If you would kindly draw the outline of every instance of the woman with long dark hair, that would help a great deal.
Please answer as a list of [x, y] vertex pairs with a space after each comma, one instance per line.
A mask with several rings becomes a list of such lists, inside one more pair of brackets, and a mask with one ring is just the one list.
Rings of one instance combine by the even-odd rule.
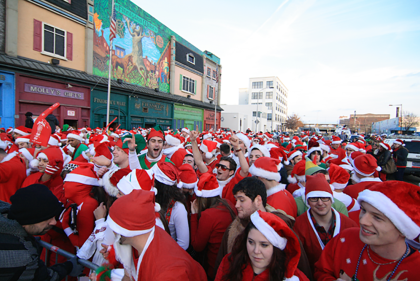
[[191, 244], [194, 250], [198, 252], [206, 251], [206, 261], [202, 263], [210, 281], [214, 278], [214, 268], [216, 259], [224, 233], [236, 216], [236, 213], [232, 210], [236, 210], [232, 203], [220, 197], [222, 190], [217, 181], [215, 175], [209, 173], [205, 173], [200, 178], [195, 191], [197, 198], [192, 204], [191, 209]]
[[219, 281], [223, 280], [236, 281], [246, 280], [263, 281], [285, 280], [292, 281], [304, 281], [309, 280], [297, 267], [301, 253], [299, 242], [297, 237], [284, 221], [275, 215], [267, 212], [257, 211], [251, 215], [251, 221], [242, 234], [238, 236], [233, 247], [231, 254], [227, 254], [223, 259], [216, 276], [215, 280]]

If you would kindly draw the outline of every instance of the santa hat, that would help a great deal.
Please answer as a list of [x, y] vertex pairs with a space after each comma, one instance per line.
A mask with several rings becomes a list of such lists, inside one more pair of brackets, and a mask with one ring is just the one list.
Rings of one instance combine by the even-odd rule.
[[[47, 159], [50, 166], [56, 166], [60, 169], [57, 173], [58, 175], [60, 174], [64, 164], [63, 155], [61, 150], [57, 147], [49, 147], [43, 150], [42, 150], [37, 154], [37, 158]], [[37, 159], [33, 159], [30, 163], [32, 167], [37, 167], [39, 163]]]
[[297, 181], [301, 182], [305, 182], [306, 180], [305, 173], [305, 169], [306, 161], [307, 160], [303, 159], [293, 166], [293, 169], [291, 173], [287, 178], [289, 183], [297, 183]]
[[335, 189], [344, 189], [347, 185], [350, 178], [350, 174], [343, 168], [337, 165], [333, 164], [331, 164], [328, 170], [328, 171], [330, 178], [330, 183], [334, 188]]
[[171, 186], [177, 184], [178, 178], [178, 171], [176, 167], [171, 163], [167, 162], [159, 162], [153, 166], [151, 170], [154, 172], [155, 180], [156, 180], [166, 185]]
[[23, 143], [29, 143], [30, 141], [30, 135], [25, 135], [27, 136], [23, 136], [16, 138], [15, 142], [16, 144]]
[[397, 140], [394, 140], [393, 144], [398, 144], [402, 146], [405, 146], [404, 142], [400, 139], [395, 139]]
[[168, 134], [165, 138], [167, 144], [173, 146], [178, 146], [182, 143], [185, 142], [180, 138], [183, 138], [179, 135], [177, 135]]
[[242, 133], [237, 133], [236, 136], [237, 137], [242, 141], [247, 149], [248, 150], [249, 150], [251, 142], [250, 144], [250, 142], [249, 138], [245, 135]]
[[297, 269], [301, 254], [301, 248], [297, 236], [285, 222], [277, 216], [271, 213], [258, 210], [253, 213], [250, 217], [252, 223], [267, 239], [273, 246], [285, 252], [288, 259], [287, 267], [284, 274], [284, 281], [299, 280], [294, 274]]
[[12, 131], [15, 133], [19, 134], [23, 136], [27, 136], [31, 134], [32, 130], [29, 128], [27, 128], [23, 126], [20, 126], [16, 128]]
[[360, 146], [359, 143], [351, 143], [347, 144], [345, 148], [346, 150], [349, 149], [356, 151], [359, 151], [360, 150]]
[[275, 159], [270, 157], [259, 157], [253, 164], [250, 168], [249, 171], [253, 176], [256, 176], [264, 178], [268, 180], [274, 180], [278, 182], [280, 182], [281, 178], [279, 171], [282, 167], [281, 161], [279, 159]]
[[182, 188], [195, 189], [197, 185], [198, 181], [196, 172], [194, 170], [191, 165], [187, 164], [184, 164], [178, 167], [179, 172], [179, 181], [177, 185], [178, 188]]
[[311, 153], [312, 153], [316, 151], [319, 151], [322, 156], [322, 150], [320, 146], [319, 147], [319, 143], [317, 143], [313, 145], [312, 146], [307, 152], [308, 157]]
[[111, 196], [115, 197], [119, 194], [119, 189], [117, 187], [117, 185], [122, 178], [126, 175], [130, 173], [132, 171], [128, 168], [123, 168], [125, 169], [120, 169], [112, 171], [110, 171], [104, 174], [102, 178], [102, 183], [106, 192]]
[[320, 148], [328, 153], [330, 153], [330, 147], [328, 145], [320, 143]]
[[349, 161], [352, 166], [354, 166], [354, 159], [359, 156], [365, 154], [359, 151], [355, 151], [351, 153], [350, 156], [348, 156]]
[[302, 152], [298, 150], [297, 151], [296, 149], [292, 151], [287, 154], [287, 158], [291, 160], [298, 156], [302, 155]]
[[281, 161], [284, 161], [284, 164], [288, 165], [289, 163], [287, 156], [283, 148], [277, 147], [273, 147], [269, 150], [270, 154], [270, 157], [274, 159], [277, 159]]
[[134, 190], [133, 192], [116, 200], [110, 208], [108, 217], [106, 221], [109, 227], [116, 233], [125, 237], [132, 237], [148, 233], [154, 229], [156, 223], [155, 208], [155, 196], [153, 192], [142, 190]]
[[339, 138], [341, 137], [336, 136], [332, 136], [332, 144], [339, 144], [343, 141]]
[[252, 151], [252, 150], [256, 149], [260, 151], [263, 155], [265, 157], [270, 157], [270, 154], [267, 148], [264, 146], [258, 144], [254, 144], [251, 148], [251, 153]]
[[80, 165], [69, 173], [66, 176], [64, 180], [64, 186], [63, 186], [66, 198], [72, 200], [74, 195], [77, 194], [80, 196], [88, 196], [91, 191], [92, 186], [100, 186], [99, 180], [96, 174], [93, 170], [93, 164], [86, 164], [84, 165]]
[[380, 142], [380, 146], [381, 146], [387, 150], [391, 152], [392, 152], [392, 150], [390, 146], [389, 145], [389, 144], [382, 142]]
[[319, 173], [312, 176], [306, 176], [305, 193], [305, 202], [308, 207], [310, 207], [308, 203], [308, 198], [315, 197], [327, 197], [331, 198], [332, 202], [334, 202], [332, 190], [329, 184], [326, 179], [324, 174]]
[[420, 187], [416, 185], [399, 181], [387, 181], [376, 184], [370, 188], [365, 190], [360, 193], [357, 199], [359, 203], [366, 202], [384, 214], [405, 237], [412, 240], [419, 236], [420, 232], [420, 216], [418, 211], [418, 207], [420, 204]]
[[152, 128], [148, 135], [147, 136], [147, 141], [152, 138], [154, 137], [158, 137], [162, 139], [163, 140], [165, 140], [165, 137], [162, 131], [161, 130], [157, 130], [153, 128]]
[[[154, 186], [154, 175], [152, 170], [136, 169], [124, 176], [122, 178], [117, 184], [117, 188], [126, 195], [130, 193], [134, 190], [142, 189], [143, 190], [151, 191], [157, 194], [157, 190]], [[160, 211], [160, 206], [157, 202], [155, 205], [155, 211]]]
[[191, 131], [187, 128], [182, 128], [181, 132], [185, 132], [189, 134], [190, 132]]
[[196, 195], [199, 197], [209, 198], [210, 197], [221, 196], [223, 188], [221, 187], [220, 187], [215, 175], [210, 173], [204, 173], [204, 174], [200, 176], [198, 183], [194, 190]]
[[11, 127], [9, 127], [6, 131], [7, 134], [10, 134], [15, 130]]
[[209, 159], [213, 157], [216, 152], [217, 144], [217, 142], [209, 140], [203, 140], [202, 144], [200, 146], [200, 150], [204, 152], [207, 159]]
[[101, 156], [105, 156], [107, 159], [111, 160], [113, 159], [113, 155], [110, 150], [109, 146], [105, 143], [100, 143], [102, 144], [97, 145], [94, 150], [95, 150], [95, 155], [96, 157]]
[[67, 138], [72, 138], [78, 140], [82, 142], [83, 140], [82, 133], [76, 130], [74, 130], [70, 132], [67, 136]]
[[186, 155], [189, 154], [186, 149], [182, 148], [178, 148], [173, 154], [170, 161], [174, 163], [176, 167], [180, 167], [182, 164]]
[[61, 138], [58, 134], [54, 134], [50, 136], [48, 143], [48, 145], [53, 146], [60, 146], [61, 142]]
[[22, 155], [30, 162], [34, 159], [35, 148], [23, 148], [19, 149], [19, 152], [23, 154]]
[[379, 171], [382, 169], [377, 165], [377, 161], [372, 155], [368, 154], [364, 154], [355, 158], [353, 163], [354, 169], [357, 173], [362, 175], [365, 176], [369, 176], [374, 175], [375, 171]]

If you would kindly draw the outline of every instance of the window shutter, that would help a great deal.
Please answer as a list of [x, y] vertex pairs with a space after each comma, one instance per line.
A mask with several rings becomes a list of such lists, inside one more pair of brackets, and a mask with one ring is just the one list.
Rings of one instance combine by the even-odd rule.
[[35, 51], [42, 52], [42, 22], [38, 20], [34, 19], [34, 25], [33, 44], [33, 50]]
[[184, 89], [183, 88], [183, 76], [181, 73], [180, 78], [180, 90]]
[[72, 44], [73, 38], [73, 34], [69, 32], [67, 32], [67, 37], [66, 48], [66, 58], [71, 61], [72, 60], [73, 50], [73, 42]]

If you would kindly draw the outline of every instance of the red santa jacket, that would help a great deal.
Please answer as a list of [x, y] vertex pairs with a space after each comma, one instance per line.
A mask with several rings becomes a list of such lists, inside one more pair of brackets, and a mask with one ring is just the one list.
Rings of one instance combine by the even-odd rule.
[[[342, 232], [331, 240], [325, 248], [319, 260], [315, 265], [315, 271], [314, 275], [316, 280], [321, 281], [333, 281], [340, 277], [345, 280], [350, 280], [355, 274], [358, 261], [359, 265], [357, 276], [357, 280], [365, 280], [369, 281], [380, 280], [384, 280], [389, 277], [395, 268], [397, 263], [387, 259], [382, 258], [370, 249], [368, 254], [367, 247], [362, 254], [362, 250], [365, 245], [359, 238], [359, 228], [350, 228]], [[419, 280], [418, 269], [420, 262], [420, 253], [416, 250], [410, 247], [409, 255], [400, 263], [391, 280]], [[383, 265], [374, 264], [373, 260]]]
[[150, 244], [143, 249], [144, 255], [140, 257], [138, 263], [136, 263], [136, 268], [138, 275], [138, 280], [162, 280], [185, 281], [189, 280], [193, 281], [208, 280], [205, 272], [201, 265], [197, 262], [185, 251], [163, 230], [159, 227], [155, 227], [154, 236]]
[[273, 207], [273, 208], [278, 209], [285, 211], [288, 215], [293, 216], [295, 219], [297, 216], [297, 207], [296, 202], [293, 196], [289, 191], [285, 190], [285, 186], [284, 184], [280, 184], [276, 186], [267, 190], [267, 204], [268, 204]]
[[346, 151], [340, 147], [337, 149], [333, 149], [331, 146], [330, 148], [330, 154], [332, 154], [337, 155], [339, 160], [340, 160], [346, 157]]
[[298, 184], [299, 183], [291, 183], [287, 185], [286, 190], [289, 191], [293, 196], [293, 192], [301, 188], [300, 187]]
[[[214, 270], [215, 263], [220, 246], [224, 233], [233, 220], [228, 209], [221, 204], [219, 206], [207, 209], [201, 212], [200, 220], [198, 220], [198, 214], [191, 214], [191, 244], [195, 251], [201, 252], [207, 249], [207, 265], [205, 269], [209, 278], [213, 278], [215, 273]], [[227, 201], [230, 206], [236, 213], [236, 209], [230, 201]]]
[[[267, 269], [259, 274], [255, 275], [253, 270], [251, 264], [248, 262], [242, 271], [242, 281], [266, 281], [270, 280], [269, 277], [269, 269]], [[227, 254], [223, 259], [218, 269], [216, 277], [214, 281], [220, 281], [224, 280], [223, 277], [224, 276], [229, 272], [230, 263], [228, 259], [229, 255], [231, 254]], [[294, 276], [298, 277], [298, 281], [309, 281], [309, 280], [299, 269], [295, 269]]]
[[10, 159], [5, 158], [0, 164], [0, 200], [10, 203], [10, 197], [15, 194], [16, 191], [21, 188], [22, 184], [26, 177], [26, 166], [22, 159], [18, 156], [14, 156]]
[[[224, 198], [229, 201], [234, 205], [236, 204], [236, 200], [233, 193], [233, 189], [236, 184], [243, 179], [245, 178], [240, 175], [240, 172], [241, 168], [239, 168], [233, 177], [225, 181], [218, 181], [220, 187], [221, 185], [223, 189], [222, 194], [222, 198]], [[248, 172], [248, 177], [252, 176]]]
[[350, 185], [346, 186], [343, 192], [348, 195], [355, 199], [357, 199], [359, 193], [364, 190], [369, 188], [375, 184], [382, 181], [378, 178], [363, 178], [360, 183], [354, 185]]
[[[322, 241], [319, 237], [314, 226], [309, 213], [310, 209], [304, 213], [297, 218], [293, 228], [295, 232], [300, 239], [302, 243], [306, 253], [313, 273], [315, 263], [318, 261], [325, 246]], [[336, 220], [336, 226], [334, 232], [334, 237], [344, 230], [353, 227], [357, 227], [357, 224], [352, 220], [332, 208], [334, 212]], [[330, 241], [327, 245], [332, 242]]]
[[48, 180], [44, 182], [41, 181], [41, 177], [42, 177], [44, 173], [38, 172], [28, 176], [25, 180], [22, 185], [22, 188], [34, 184], [42, 184], [47, 186], [50, 190], [58, 199], [61, 202], [66, 206], [66, 201], [67, 201], [64, 195], [63, 182], [63, 180], [60, 175], [54, 175]]

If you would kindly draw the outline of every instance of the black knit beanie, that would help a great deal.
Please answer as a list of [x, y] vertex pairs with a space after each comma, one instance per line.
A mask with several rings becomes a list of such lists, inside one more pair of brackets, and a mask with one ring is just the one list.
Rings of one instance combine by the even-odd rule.
[[49, 190], [47, 186], [40, 184], [34, 184], [27, 187], [17, 190], [15, 194], [10, 197], [11, 205], [8, 216], [9, 219], [13, 219], [17, 221], [22, 225], [35, 224], [50, 219], [59, 215], [63, 209], [62, 203], [58, 200], [54, 194]]

